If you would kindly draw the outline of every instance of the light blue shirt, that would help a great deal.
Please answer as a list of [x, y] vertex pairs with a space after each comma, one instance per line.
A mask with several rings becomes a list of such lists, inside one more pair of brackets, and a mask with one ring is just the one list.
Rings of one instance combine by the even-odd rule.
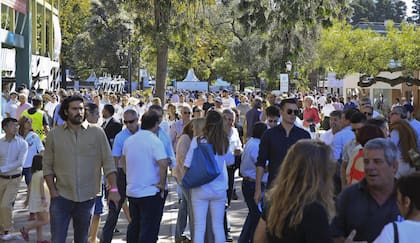
[[333, 142], [332, 142], [334, 153], [334, 158], [336, 161], [340, 161], [341, 158], [343, 153], [344, 147], [348, 142], [354, 138], [355, 138], [355, 135], [353, 131], [351, 126], [347, 126], [345, 127], [334, 135]]
[[[256, 178], [256, 167], [255, 163], [257, 162], [258, 153], [259, 149], [260, 139], [252, 137], [246, 144], [243, 151], [242, 156], [241, 166], [240, 167], [240, 171], [243, 177], [248, 177], [255, 180]], [[268, 178], [268, 173], [264, 173], [264, 174], [262, 178], [262, 182], [266, 183]]]
[[59, 125], [60, 125], [64, 123], [64, 121], [59, 114], [59, 111], [61, 107], [61, 103], [57, 105], [54, 112], [53, 122], [56, 122], [58, 126]]
[[[112, 149], [112, 156], [116, 157], [120, 157], [122, 156], [123, 146], [127, 138], [135, 134], [131, 133], [129, 129], [125, 128], [116, 135]], [[122, 166], [120, 162], [119, 161], [118, 168], [122, 168]], [[139, 132], [140, 128], [140, 126], [138, 129]]]
[[409, 122], [409, 123], [413, 129], [416, 133], [417, 137], [417, 143], [419, 151], [420, 153], [420, 122], [418, 120], [414, 119], [410, 121]]
[[160, 139], [164, 146], [167, 155], [170, 160], [170, 166], [171, 168], [175, 168], [176, 163], [175, 160], [175, 155], [173, 149], [171, 140], [168, 134], [160, 127], [159, 126], [158, 135], [159, 139]]

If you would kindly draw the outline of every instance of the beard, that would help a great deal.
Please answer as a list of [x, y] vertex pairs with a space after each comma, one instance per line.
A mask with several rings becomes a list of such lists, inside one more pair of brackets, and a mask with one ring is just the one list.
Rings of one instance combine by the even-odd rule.
[[77, 115], [70, 117], [69, 115], [68, 119], [68, 123], [69, 122], [75, 125], [79, 125], [82, 124], [82, 123], [84, 120], [83, 116]]

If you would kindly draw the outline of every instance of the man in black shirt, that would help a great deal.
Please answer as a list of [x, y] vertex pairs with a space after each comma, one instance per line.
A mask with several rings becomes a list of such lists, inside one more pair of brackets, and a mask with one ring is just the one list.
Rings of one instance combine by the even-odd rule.
[[268, 161], [268, 171], [269, 175], [268, 179], [267, 188], [270, 188], [272, 182], [278, 173], [280, 165], [287, 153], [288, 149], [300, 139], [311, 139], [310, 134], [305, 130], [294, 125], [298, 111], [298, 107], [295, 99], [288, 98], [281, 101], [280, 106], [280, 114], [282, 118], [281, 124], [266, 131], [261, 139], [261, 142], [259, 146], [259, 151], [256, 166], [257, 166], [256, 177], [256, 185], [254, 197], [256, 204], [261, 200], [261, 181], [267, 161]]

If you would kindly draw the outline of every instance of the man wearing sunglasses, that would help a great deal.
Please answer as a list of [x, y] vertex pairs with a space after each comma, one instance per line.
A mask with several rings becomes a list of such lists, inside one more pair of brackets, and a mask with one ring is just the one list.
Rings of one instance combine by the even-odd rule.
[[280, 115], [282, 116], [282, 120], [280, 124], [266, 131], [262, 137], [261, 140], [256, 166], [257, 166], [256, 179], [256, 187], [254, 195], [254, 199], [257, 205], [261, 199], [261, 181], [266, 165], [266, 161], [268, 161], [268, 171], [269, 175], [268, 179], [267, 188], [270, 188], [271, 183], [275, 178], [282, 162], [287, 153], [288, 149], [300, 139], [310, 139], [311, 137], [307, 131], [295, 125], [296, 117], [299, 113], [299, 112], [296, 100], [292, 98], [283, 99], [280, 104]]

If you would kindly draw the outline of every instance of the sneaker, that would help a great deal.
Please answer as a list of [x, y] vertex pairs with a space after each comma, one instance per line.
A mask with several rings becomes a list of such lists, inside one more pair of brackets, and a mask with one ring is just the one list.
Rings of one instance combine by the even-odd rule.
[[9, 233], [5, 233], [5, 234], [0, 236], [0, 239], [6, 241], [13, 240], [14, 238], [14, 236], [13, 235]]

